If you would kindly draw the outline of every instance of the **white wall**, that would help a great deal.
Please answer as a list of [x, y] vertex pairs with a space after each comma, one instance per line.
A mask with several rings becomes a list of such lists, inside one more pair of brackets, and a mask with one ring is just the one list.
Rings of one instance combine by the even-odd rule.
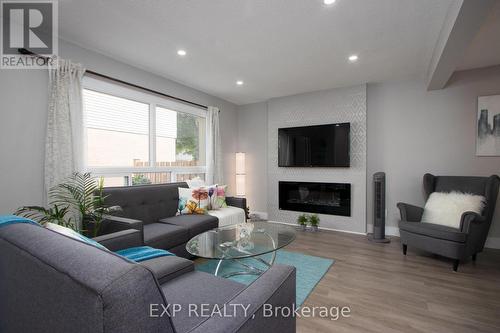
[[98, 53], [88, 50], [67, 42], [60, 42], [59, 47], [59, 53], [64, 58], [68, 58], [83, 64], [87, 69], [145, 87], [187, 100], [204, 105], [216, 106], [220, 108], [222, 149], [224, 165], [224, 182], [229, 185], [229, 195], [235, 194], [235, 167], [234, 156], [237, 146], [237, 121], [236, 106], [229, 102], [151, 73], [118, 61]]
[[13, 213], [21, 204], [41, 204], [43, 196], [43, 164], [47, 102], [47, 92], [48, 76], [45, 70], [0, 70], [0, 189], [0, 215]]
[[[388, 83], [369, 84], [367, 91], [368, 144], [367, 197], [367, 223], [371, 225], [373, 220], [372, 174], [378, 171], [387, 172], [387, 231], [393, 234], [397, 233], [397, 221], [400, 216], [395, 204], [400, 201], [420, 205], [425, 204], [422, 189], [422, 175], [428, 172], [438, 175], [467, 175], [488, 176], [492, 174], [500, 174], [500, 157], [475, 157], [475, 148], [477, 96], [500, 94], [500, 66], [456, 73], [444, 90], [426, 91], [424, 83], [417, 79]], [[498, 203], [490, 235], [498, 239], [489, 239], [489, 246], [500, 240], [500, 203]]]
[[[271, 99], [268, 103], [268, 144], [267, 187], [268, 215], [270, 220], [294, 224], [300, 212], [295, 212], [279, 209], [278, 196], [278, 181], [298, 181], [351, 183], [351, 217], [321, 214], [321, 227], [364, 233], [366, 229], [366, 85], [356, 86], [315, 92]], [[351, 166], [347, 168], [288, 168], [278, 167], [278, 128], [324, 124], [347, 122], [351, 123]]]
[[251, 212], [267, 213], [267, 111], [267, 102], [263, 102], [237, 107], [238, 125], [238, 151], [246, 152], [246, 194], [247, 202]]
[[[395, 204], [400, 201], [423, 205], [421, 178], [425, 172], [453, 175], [487, 175], [500, 173], [500, 157], [475, 157], [476, 110], [477, 96], [482, 95], [500, 94], [500, 66], [490, 68], [456, 73], [446, 89], [427, 92], [422, 81], [415, 79], [387, 83], [369, 84], [367, 90], [367, 224], [372, 222], [372, 194], [371, 177], [374, 172], [383, 171], [387, 173], [387, 185], [388, 231], [396, 232], [398, 214]], [[0, 157], [0, 187], [2, 194], [0, 201], [0, 214], [10, 213], [21, 204], [41, 204], [43, 195], [43, 162], [45, 127], [47, 103], [47, 73], [43, 70], [0, 70]], [[234, 152], [238, 150], [247, 152], [247, 197], [252, 211], [267, 211], [267, 152], [268, 102], [236, 107], [230, 103], [209, 95], [69, 43], [60, 42], [61, 56], [83, 63], [89, 69], [199, 103], [217, 106], [221, 108], [223, 146], [226, 182], [234, 189]], [[490, 236], [490, 244], [500, 241], [500, 203], [498, 203]], [[295, 99], [287, 99], [291, 104], [300, 103]]]
[[[46, 119], [48, 74], [46, 70], [0, 70], [0, 155], [2, 159], [0, 166], [0, 189], [2, 189], [2, 197], [0, 201], [0, 214], [12, 213], [17, 207], [27, 204], [41, 204], [43, 199], [43, 163]], [[221, 113], [221, 132], [225, 182], [229, 184], [229, 194], [234, 193], [234, 155], [237, 139], [237, 116], [234, 104], [148, 72], [134, 67], [105, 56], [64, 41], [59, 42], [59, 56], [81, 63], [88, 69], [129, 82], [201, 104], [220, 107]]]
[[[396, 203], [400, 201], [423, 205], [422, 176], [427, 172], [450, 175], [475, 175], [486, 176], [500, 173], [500, 157], [475, 157], [475, 148], [477, 96], [500, 94], [500, 66], [489, 68], [455, 73], [446, 89], [428, 92], [422, 79], [417, 78], [385, 83], [368, 84], [367, 89], [367, 220], [369, 232], [373, 219], [372, 174], [378, 171], [385, 171], [387, 175], [387, 233], [398, 234], [397, 223], [399, 216]], [[267, 149], [263, 142], [266, 135], [262, 129], [267, 125], [267, 120], [264, 116], [267, 112], [270, 101], [237, 107], [238, 113], [238, 130], [239, 150], [244, 151], [254, 160], [264, 159]], [[252, 209], [260, 211], [264, 208], [264, 188], [269, 184], [265, 181], [267, 170], [261, 167], [254, 168], [251, 162], [247, 169], [247, 179], [253, 179], [247, 185], [247, 197]], [[500, 202], [498, 202], [490, 235], [487, 245], [496, 247], [500, 246]], [[270, 200], [269, 195], [265, 200]]]
[[[271, 99], [270, 101], [246, 105], [237, 107], [238, 115], [238, 149], [247, 153], [247, 198], [251, 211], [264, 212], [272, 219], [284, 222], [295, 223], [296, 218], [299, 213], [287, 211], [280, 211], [277, 206], [277, 181], [283, 180], [326, 181], [349, 182], [353, 183], [353, 218], [328, 215], [322, 215], [322, 226], [337, 229], [364, 232], [366, 224], [365, 220], [366, 188], [365, 182], [366, 162], [365, 146], [366, 106], [366, 90], [365, 85], [353, 87], [329, 90]], [[362, 129], [353, 136], [362, 139], [353, 141], [353, 168], [277, 168], [277, 127], [284, 127], [344, 121], [354, 122], [361, 126], [356, 126], [351, 130]], [[267, 165], [262, 162], [267, 160]]]

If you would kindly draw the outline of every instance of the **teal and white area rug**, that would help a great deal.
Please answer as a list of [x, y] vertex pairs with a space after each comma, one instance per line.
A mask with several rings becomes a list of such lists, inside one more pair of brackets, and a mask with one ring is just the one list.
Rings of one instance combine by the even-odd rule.
[[[305, 300], [333, 264], [334, 260], [287, 251], [279, 250], [276, 257], [275, 263], [280, 264], [288, 265], [296, 267], [296, 305], [300, 307]], [[221, 276], [233, 272], [241, 271], [243, 267], [237, 263], [230, 261], [226, 261], [222, 263], [220, 274]], [[196, 270], [214, 274], [218, 260], [208, 260], [196, 265]], [[228, 278], [247, 285], [254, 281], [258, 277], [254, 275], [239, 275]], [[241, 260], [255, 267], [265, 270], [266, 266], [259, 262], [250, 258]], [[267, 261], [271, 255], [269, 254], [264, 256]]]

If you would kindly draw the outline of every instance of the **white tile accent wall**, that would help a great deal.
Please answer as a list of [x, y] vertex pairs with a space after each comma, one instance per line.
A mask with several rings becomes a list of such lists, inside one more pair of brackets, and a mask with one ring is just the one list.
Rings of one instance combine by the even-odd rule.
[[[296, 219], [300, 212], [285, 211], [278, 208], [278, 181], [301, 181], [351, 183], [351, 217], [346, 217], [320, 214], [321, 226], [328, 228], [356, 232], [366, 232], [366, 84], [352, 87], [329, 90], [272, 99], [268, 102], [268, 180], [267, 184], [268, 198], [268, 219], [295, 225]], [[351, 122], [351, 168], [278, 168], [278, 128], [336, 123]]]

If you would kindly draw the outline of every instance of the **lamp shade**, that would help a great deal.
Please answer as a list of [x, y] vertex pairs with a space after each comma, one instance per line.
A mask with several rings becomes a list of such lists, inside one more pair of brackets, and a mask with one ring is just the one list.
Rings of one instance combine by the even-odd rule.
[[246, 173], [245, 162], [245, 153], [241, 152], [237, 152], [236, 155], [236, 174], [239, 175], [244, 174]]
[[245, 196], [246, 188], [246, 178], [245, 157], [245, 153], [241, 152], [237, 152], [239, 153], [236, 153], [236, 187], [236, 195], [239, 196]]
[[239, 196], [245, 196], [246, 192], [246, 186], [245, 175], [236, 175], [236, 195]]

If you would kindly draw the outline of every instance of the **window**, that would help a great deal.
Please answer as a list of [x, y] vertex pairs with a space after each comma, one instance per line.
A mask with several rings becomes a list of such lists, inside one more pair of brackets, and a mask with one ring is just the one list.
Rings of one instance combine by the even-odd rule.
[[198, 177], [204, 180], [206, 169], [206, 111], [154, 95], [142, 92], [128, 87], [85, 76], [83, 93], [85, 140], [85, 154], [86, 168], [95, 175], [104, 178], [105, 186], [124, 186], [165, 183], [188, 180]]
[[149, 161], [149, 104], [135, 101], [91, 90], [85, 89], [83, 94], [87, 144], [86, 155], [87, 167], [133, 167], [136, 161]]

